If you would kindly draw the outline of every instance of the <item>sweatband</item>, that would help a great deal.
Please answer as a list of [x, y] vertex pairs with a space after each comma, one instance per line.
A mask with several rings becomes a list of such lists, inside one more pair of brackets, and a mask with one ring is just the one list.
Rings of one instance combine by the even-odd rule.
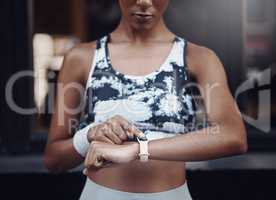
[[73, 139], [73, 145], [75, 149], [81, 156], [86, 157], [86, 156], [90, 143], [89, 143], [87, 135], [91, 127], [92, 127], [99, 124], [99, 123], [94, 122], [79, 130], [74, 134]]

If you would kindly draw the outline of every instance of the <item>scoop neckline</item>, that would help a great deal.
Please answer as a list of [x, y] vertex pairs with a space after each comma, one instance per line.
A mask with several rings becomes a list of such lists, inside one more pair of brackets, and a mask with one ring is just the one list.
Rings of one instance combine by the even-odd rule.
[[155, 70], [145, 75], [132, 75], [123, 73], [115, 69], [112, 64], [110, 56], [110, 52], [108, 46], [109, 41], [110, 39], [110, 35], [107, 35], [106, 38], [105, 46], [106, 52], [106, 58], [110, 67], [110, 68], [115, 74], [120, 75], [126, 78], [131, 79], [137, 80], [138, 79], [145, 79], [153, 76], [158, 74], [162, 72], [165, 67], [168, 63], [169, 59], [171, 58], [175, 48], [176, 48], [177, 40], [177, 36], [175, 36], [172, 42], [172, 46], [169, 53], [161, 65]]

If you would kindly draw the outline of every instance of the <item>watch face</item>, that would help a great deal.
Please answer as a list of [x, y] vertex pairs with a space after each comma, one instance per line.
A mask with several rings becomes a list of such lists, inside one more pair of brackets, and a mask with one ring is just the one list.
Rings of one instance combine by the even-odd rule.
[[[148, 140], [146, 136], [146, 135], [143, 137], [134, 136], [134, 138], [128, 138], [127, 142], [128, 141], [134, 141], [139, 142], [139, 140], [142, 141], [147, 141]], [[145, 133], [146, 133], [146, 132], [145, 131]]]
[[147, 141], [147, 137], [145, 135], [144, 137], [140, 137], [138, 138], [137, 136], [137, 139], [140, 139], [142, 141]]
[[128, 141], [134, 141], [139, 142], [139, 140], [142, 141], [147, 141], [148, 140], [146, 136], [142, 137], [133, 136], [135, 137], [133, 138], [128, 138]]

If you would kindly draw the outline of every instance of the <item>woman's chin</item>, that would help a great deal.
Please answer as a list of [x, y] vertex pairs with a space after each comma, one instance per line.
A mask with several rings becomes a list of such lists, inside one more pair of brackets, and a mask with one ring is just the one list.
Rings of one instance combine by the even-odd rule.
[[139, 23], [135, 22], [137, 23], [134, 22], [132, 26], [133, 26], [134, 30], [139, 31], [146, 31], [150, 30], [154, 27], [154, 23], [153, 22], [147, 23]]

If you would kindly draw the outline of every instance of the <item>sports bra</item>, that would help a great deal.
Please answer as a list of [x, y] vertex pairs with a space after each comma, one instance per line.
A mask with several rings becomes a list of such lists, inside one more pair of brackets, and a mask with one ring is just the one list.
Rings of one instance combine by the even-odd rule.
[[188, 89], [184, 88], [188, 80], [188, 71], [185, 57], [187, 42], [183, 37], [176, 36], [169, 54], [163, 64], [156, 70], [144, 76], [132, 75], [124, 74], [113, 68], [110, 59], [108, 44], [111, 36], [107, 35], [96, 41], [96, 47], [93, 60], [86, 85], [85, 96], [85, 106], [78, 128], [78, 130], [83, 128], [89, 124], [95, 122], [97, 123], [102, 122], [116, 115], [120, 115], [132, 123], [139, 129], [144, 132], [148, 139], [150, 140], [173, 136], [186, 133], [192, 130], [195, 125], [196, 119], [196, 107], [195, 102]]

